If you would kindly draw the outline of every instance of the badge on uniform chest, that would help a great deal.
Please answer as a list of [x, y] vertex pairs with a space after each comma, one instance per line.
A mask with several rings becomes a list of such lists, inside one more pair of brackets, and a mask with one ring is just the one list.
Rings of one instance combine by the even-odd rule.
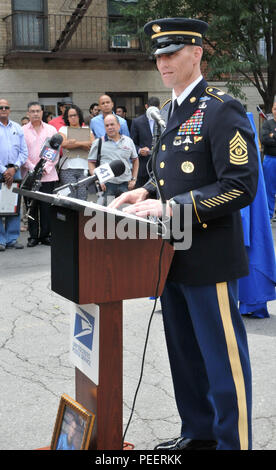
[[196, 135], [200, 134], [201, 128], [203, 123], [204, 111], [198, 110], [185, 122], [180, 125], [177, 135], [179, 136], [188, 135]]
[[197, 109], [193, 115], [179, 127], [177, 134], [174, 139], [173, 145], [178, 146], [182, 144], [195, 144], [201, 140], [202, 140], [202, 136], [200, 136], [202, 125], [203, 123], [204, 113], [201, 109]]

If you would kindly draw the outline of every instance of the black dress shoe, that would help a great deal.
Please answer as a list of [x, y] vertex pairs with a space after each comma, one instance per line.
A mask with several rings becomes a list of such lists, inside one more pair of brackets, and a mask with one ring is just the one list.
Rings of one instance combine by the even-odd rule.
[[173, 450], [171, 451], [178, 450], [216, 450], [217, 442], [213, 440], [199, 440], [191, 439], [183, 437], [180, 437], [160, 444], [155, 447], [154, 450]]
[[49, 246], [51, 245], [51, 238], [49, 237], [45, 237], [40, 239], [41, 244]]
[[27, 247], [33, 247], [37, 245], [38, 245], [38, 240], [34, 238], [29, 238], [27, 243]]

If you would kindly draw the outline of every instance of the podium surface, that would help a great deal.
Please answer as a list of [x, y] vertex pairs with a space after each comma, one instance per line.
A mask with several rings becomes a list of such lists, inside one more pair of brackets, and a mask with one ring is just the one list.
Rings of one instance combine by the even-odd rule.
[[[76, 401], [97, 415], [89, 448], [93, 450], [122, 450], [123, 425], [122, 421], [123, 391], [122, 381], [123, 371], [123, 327], [123, 300], [150, 296], [161, 295], [173, 255], [173, 247], [158, 236], [158, 228], [156, 223], [101, 206], [91, 202], [82, 201], [64, 196], [58, 196], [20, 189], [21, 195], [51, 203], [51, 229], [52, 233], [51, 254], [51, 290], [79, 305], [96, 304], [99, 308], [99, 362], [98, 383], [96, 384], [80, 370], [76, 367]], [[94, 223], [96, 219], [99, 223], [98, 232]], [[134, 238], [127, 238], [129, 229]], [[105, 238], [111, 234], [113, 238]]]

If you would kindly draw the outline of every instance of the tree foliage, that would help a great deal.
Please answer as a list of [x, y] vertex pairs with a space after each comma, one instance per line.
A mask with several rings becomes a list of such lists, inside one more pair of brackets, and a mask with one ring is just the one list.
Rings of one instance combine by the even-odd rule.
[[[138, 1], [122, 9], [122, 15], [133, 18], [142, 32], [144, 23], [153, 19], [168, 17], [181, 17], [199, 18], [208, 22], [209, 26], [205, 41], [209, 47], [205, 48], [205, 58], [208, 63], [208, 80], [222, 79], [226, 81], [229, 92], [243, 99], [242, 85], [251, 84], [257, 89], [264, 102], [265, 111], [270, 112], [273, 100], [276, 93], [276, 0], [228, 0], [227, 2], [219, 0], [180, 0], [176, 2], [171, 0], [138, 0]], [[263, 51], [259, 48], [263, 44]]]

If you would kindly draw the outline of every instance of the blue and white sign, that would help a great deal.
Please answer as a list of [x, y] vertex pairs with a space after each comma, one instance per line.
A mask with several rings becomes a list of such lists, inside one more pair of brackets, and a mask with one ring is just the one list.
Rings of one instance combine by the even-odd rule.
[[103, 163], [105, 164], [102, 164], [94, 170], [94, 174], [97, 175], [98, 179], [100, 184], [103, 184], [108, 181], [115, 176], [109, 164], [107, 163]]
[[71, 325], [70, 358], [74, 366], [76, 367], [98, 386], [99, 380], [99, 308], [96, 304], [80, 305], [74, 304], [71, 316]]

